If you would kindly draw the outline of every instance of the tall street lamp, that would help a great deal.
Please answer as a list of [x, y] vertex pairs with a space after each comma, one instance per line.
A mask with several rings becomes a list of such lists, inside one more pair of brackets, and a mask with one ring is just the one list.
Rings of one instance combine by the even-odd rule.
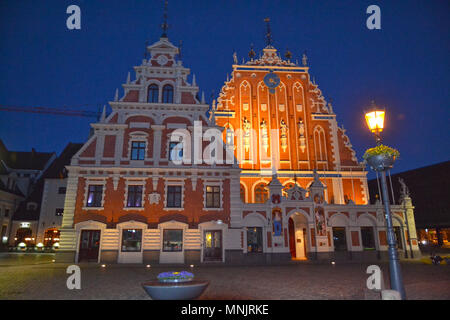
[[384, 128], [385, 111], [377, 108], [372, 100], [372, 110], [365, 113], [366, 122], [370, 130], [374, 133], [377, 143], [377, 147], [367, 150], [364, 156], [364, 158], [372, 169], [380, 173], [381, 177], [381, 184], [382, 194], [385, 210], [385, 215], [387, 227], [388, 249], [390, 272], [390, 280], [392, 288], [400, 293], [402, 299], [406, 298], [398, 255], [397, 248], [397, 243], [393, 227], [389, 196], [387, 189], [386, 170], [390, 169], [393, 166], [395, 159], [399, 154], [397, 150], [381, 145], [381, 133]]

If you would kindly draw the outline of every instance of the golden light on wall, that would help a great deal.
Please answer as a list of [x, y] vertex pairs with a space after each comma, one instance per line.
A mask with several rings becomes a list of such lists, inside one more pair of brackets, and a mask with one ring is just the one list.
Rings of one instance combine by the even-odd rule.
[[379, 133], [383, 131], [384, 125], [385, 111], [381, 110], [375, 110], [373, 111], [367, 112], [365, 115], [366, 122], [370, 130], [375, 133]]

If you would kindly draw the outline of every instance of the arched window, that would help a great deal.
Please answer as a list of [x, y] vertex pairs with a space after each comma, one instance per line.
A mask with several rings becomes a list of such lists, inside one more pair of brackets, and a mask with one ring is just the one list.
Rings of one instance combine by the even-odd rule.
[[255, 203], [264, 203], [268, 200], [269, 194], [268, 190], [265, 184], [262, 183], [255, 187]]
[[173, 87], [170, 85], [166, 85], [163, 87], [162, 98], [162, 102], [165, 103], [173, 103]]
[[158, 103], [159, 90], [158, 85], [154, 84], [151, 84], [148, 88], [148, 97], [147, 102], [150, 103]]
[[240, 188], [240, 197], [242, 202], [244, 203], [246, 202], [245, 199], [245, 188], [241, 183]]

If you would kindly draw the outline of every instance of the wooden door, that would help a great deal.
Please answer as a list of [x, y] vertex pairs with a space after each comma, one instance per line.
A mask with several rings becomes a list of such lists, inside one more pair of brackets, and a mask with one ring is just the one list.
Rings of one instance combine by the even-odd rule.
[[98, 260], [99, 249], [100, 241], [100, 230], [82, 230], [80, 238], [79, 258], [78, 259], [79, 262], [86, 261], [93, 261], [97, 262]]

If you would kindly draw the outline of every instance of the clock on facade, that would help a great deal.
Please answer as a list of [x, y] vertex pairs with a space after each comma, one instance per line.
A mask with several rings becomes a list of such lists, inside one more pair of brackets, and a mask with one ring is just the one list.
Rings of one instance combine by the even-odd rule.
[[159, 55], [157, 58], [157, 60], [158, 64], [162, 66], [166, 64], [168, 62], [168, 58], [164, 55]]
[[269, 73], [265, 75], [263, 80], [264, 80], [265, 85], [269, 88], [269, 92], [273, 94], [274, 92], [275, 94], [275, 88], [280, 84], [280, 80], [279, 76], [274, 73], [272, 72], [274, 71], [270, 71]]

